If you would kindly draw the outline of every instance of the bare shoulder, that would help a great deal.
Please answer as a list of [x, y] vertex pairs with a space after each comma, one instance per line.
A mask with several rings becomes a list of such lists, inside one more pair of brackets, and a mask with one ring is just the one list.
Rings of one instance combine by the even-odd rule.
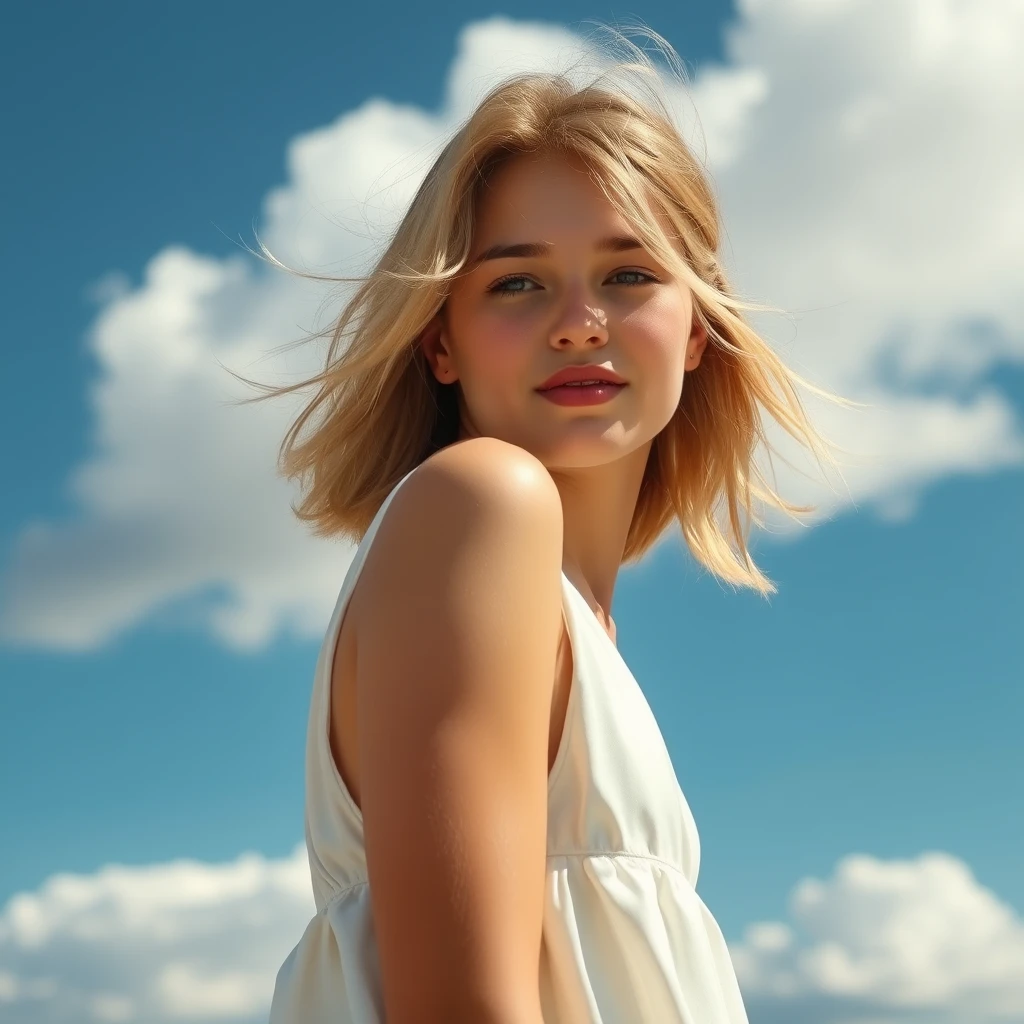
[[360, 577], [360, 606], [370, 611], [388, 606], [383, 593], [420, 585], [432, 590], [446, 580], [458, 584], [460, 565], [467, 570], [466, 559], [492, 565], [495, 554], [521, 552], [538, 572], [561, 569], [562, 509], [558, 489], [543, 463], [526, 450], [495, 438], [481, 436], [443, 448], [420, 465], [396, 493], [380, 526]]
[[515, 445], [493, 437], [478, 437], [459, 442], [438, 451], [422, 464], [394, 498], [395, 503], [403, 496], [408, 504], [414, 505], [433, 496], [444, 496], [458, 500], [459, 496], [490, 497], [508, 501], [536, 502], [550, 506], [556, 505], [560, 516], [561, 507], [557, 489], [544, 464], [531, 453]]

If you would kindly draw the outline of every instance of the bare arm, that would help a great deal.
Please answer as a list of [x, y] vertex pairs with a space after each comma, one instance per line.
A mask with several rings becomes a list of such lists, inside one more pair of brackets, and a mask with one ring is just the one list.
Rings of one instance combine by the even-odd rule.
[[541, 1024], [539, 977], [547, 823], [547, 749], [561, 603], [562, 517], [558, 492], [543, 466], [529, 454], [495, 439], [479, 438], [438, 454], [396, 493], [363, 570], [371, 570], [357, 633], [357, 713], [366, 853], [388, 1024]]

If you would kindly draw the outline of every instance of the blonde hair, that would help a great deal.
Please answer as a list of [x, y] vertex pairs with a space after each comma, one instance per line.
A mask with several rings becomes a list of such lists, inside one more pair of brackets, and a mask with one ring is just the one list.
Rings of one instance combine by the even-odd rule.
[[[256, 401], [310, 387], [317, 390], [287, 431], [279, 453], [280, 472], [306, 486], [295, 513], [321, 536], [343, 535], [358, 542], [397, 481], [437, 450], [456, 440], [459, 427], [455, 385], [441, 385], [433, 376], [417, 341], [445, 301], [449, 283], [469, 261], [477, 197], [496, 169], [522, 153], [564, 153], [583, 158], [608, 199], [654, 256], [691, 289], [695, 315], [709, 334], [700, 366], [686, 374], [680, 402], [671, 420], [654, 439], [626, 541], [622, 563], [637, 563], [675, 520], [693, 556], [721, 579], [769, 594], [776, 589], [753, 562], [746, 544], [749, 522], [764, 525], [753, 505], [756, 499], [794, 516], [815, 508], [790, 504], [771, 487], [753, 460], [759, 442], [772, 454], [761, 419], [762, 408], [819, 460], [833, 461], [824, 441], [807, 418], [793, 385], [799, 384], [828, 399], [854, 405], [818, 389], [791, 371], [743, 318], [742, 310], [778, 310], [739, 299], [732, 291], [717, 257], [721, 225], [711, 185], [656, 92], [645, 102], [624, 88], [604, 88], [599, 79], [576, 88], [566, 74], [532, 73], [512, 76], [487, 94], [434, 161], [376, 266], [363, 278], [331, 277], [290, 270], [259, 245], [275, 266], [315, 280], [360, 282], [333, 325], [299, 342], [331, 333], [325, 367], [314, 376], [293, 385], [274, 387], [239, 378], [265, 392]], [[627, 41], [632, 60], [614, 62], [607, 74], [640, 72], [641, 77], [658, 79], [659, 73], [646, 54]], [[686, 77], [670, 44], [646, 29], [679, 77]], [[658, 223], [659, 213], [670, 223], [675, 246]], [[725, 505], [726, 524], [719, 522], [719, 505]]]

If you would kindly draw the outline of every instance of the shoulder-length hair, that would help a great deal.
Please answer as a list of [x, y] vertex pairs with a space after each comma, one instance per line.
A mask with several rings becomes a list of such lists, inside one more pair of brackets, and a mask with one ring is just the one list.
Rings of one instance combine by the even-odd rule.
[[[448, 141], [423, 180], [393, 236], [370, 273], [361, 278], [339, 278], [290, 270], [259, 244], [274, 266], [316, 280], [359, 283], [334, 323], [301, 341], [331, 335], [323, 370], [297, 384], [275, 387], [239, 378], [265, 392], [252, 402], [312, 387], [317, 389], [285, 434], [278, 457], [281, 474], [301, 482], [304, 492], [293, 512], [320, 536], [342, 535], [358, 543], [392, 488], [407, 472], [458, 437], [457, 382], [444, 386], [433, 377], [419, 342], [425, 327], [444, 305], [450, 284], [469, 262], [478, 197], [498, 168], [522, 154], [559, 153], [581, 157], [609, 200], [653, 255], [692, 291], [694, 314], [709, 334], [700, 366], [686, 374], [677, 412], [653, 441], [624, 550], [623, 563], [637, 563], [673, 522], [678, 522], [691, 555], [719, 578], [769, 595], [777, 589], [752, 561], [746, 540], [751, 521], [763, 527], [755, 500], [795, 517], [816, 507], [790, 504], [771, 487], [753, 459], [759, 442], [772, 454], [761, 417], [764, 412], [817, 457], [835, 465], [826, 442], [810, 423], [794, 387], [798, 385], [839, 404], [854, 404], [817, 388], [790, 370], [743, 317], [743, 310], [781, 311], [739, 298], [730, 287], [718, 258], [721, 232], [717, 202], [704, 169], [689, 148], [655, 88], [645, 99], [601, 80], [625, 71], [658, 81], [660, 73], [645, 52], [626, 41], [632, 55], [587, 84], [577, 87], [565, 73], [531, 73], [512, 76], [490, 91]], [[687, 77], [669, 43], [647, 29], [678, 76]], [[659, 215], [672, 227], [670, 236], [662, 230]]]

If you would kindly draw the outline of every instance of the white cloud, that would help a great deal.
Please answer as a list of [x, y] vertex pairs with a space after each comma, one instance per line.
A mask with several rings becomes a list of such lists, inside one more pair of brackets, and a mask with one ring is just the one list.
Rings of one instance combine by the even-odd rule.
[[1003, 1024], [1024, 1019], [1024, 921], [990, 891], [981, 886], [963, 862], [945, 853], [927, 853], [911, 861], [882, 861], [866, 855], [852, 855], [841, 861], [830, 880], [805, 879], [794, 888], [790, 901], [791, 923], [763, 922], [750, 925], [731, 953], [753, 1020], [794, 1024], [917, 1024]]
[[[866, 412], [823, 407], [818, 417], [827, 433], [851, 452], [843, 472], [854, 500], [911, 510], [927, 484], [950, 474], [990, 471], [1024, 462], [1024, 441], [1018, 409], [983, 379], [1000, 363], [1024, 363], [1024, 296], [1018, 284], [1024, 268], [1024, 198], [1015, 172], [1024, 160], [1024, 140], [1014, 96], [1024, 92], [1024, 75], [1009, 40], [1024, 38], [1024, 7], [1012, 0], [977, 0], [808, 2], [743, 0], [740, 18], [728, 33], [726, 77], [758, 74], [768, 83], [759, 106], [746, 114], [742, 156], [715, 168], [734, 277], [744, 292], [798, 313], [794, 331], [782, 330], [776, 318], [756, 318], [793, 363], [814, 381], [871, 405]], [[799, 498], [821, 501], [823, 515], [845, 504], [848, 495], [800, 484]]]
[[[277, 972], [315, 913], [304, 844], [277, 861], [249, 853], [223, 865], [184, 861], [138, 867], [108, 866], [91, 875], [55, 875], [36, 890], [15, 895], [0, 911], [0, 1017], [30, 1024], [109, 1022], [155, 1024], [265, 1021]], [[843, 859], [830, 880], [804, 879], [791, 892], [789, 921], [752, 923], [731, 952], [752, 1021], [770, 1024], [1006, 1024], [1024, 1018], [1024, 921], [976, 881], [965, 863], [945, 853], [927, 853], [911, 861], [884, 861], [860, 854]]]
[[184, 861], [138, 867], [110, 865], [91, 875], [56, 874], [34, 892], [16, 894], [0, 912], [0, 1017], [30, 1024], [113, 1022], [145, 1024], [265, 1021], [277, 971], [315, 913], [304, 843], [288, 857], [273, 861], [251, 853], [223, 865]]
[[[798, 468], [778, 466], [780, 489], [793, 500], [819, 502], [818, 520], [857, 504], [894, 518], [912, 514], [928, 484], [953, 474], [988, 472], [1024, 463], [1024, 437], [1018, 412], [989, 378], [999, 364], [1024, 361], [1024, 294], [1017, 283], [1024, 266], [1024, 195], [1015, 182], [1024, 154], [1016, 97], [1024, 93], [1024, 72], [1009, 42], [1024, 36], [1024, 9], [1014, 0], [880, 0], [745, 2], [729, 34], [726, 65], [702, 69], [689, 96], [673, 98], [687, 138], [707, 158], [723, 206], [725, 261], [742, 292], [796, 312], [794, 321], [761, 315], [753, 318], [800, 373], [870, 407], [853, 412], [807, 400], [825, 433], [846, 449], [843, 480], [830, 483], [775, 430], [772, 437]], [[214, 361], [265, 380], [290, 380], [315, 368], [321, 351], [315, 346], [267, 361], [271, 348], [325, 322], [340, 306], [340, 292], [321, 310], [325, 290], [239, 257], [221, 260], [173, 246], [154, 255], [134, 289], [118, 271], [100, 280], [92, 292], [101, 305], [89, 338], [102, 372], [93, 389], [94, 451], [75, 471], [68, 486], [80, 514], [69, 522], [26, 524], [7, 569], [0, 630], [10, 641], [71, 649], [94, 648], [146, 618], [200, 603], [204, 625], [227, 645], [256, 649], [285, 629], [311, 639], [320, 635], [352, 553], [348, 545], [314, 540], [289, 512], [295, 493], [273, 472], [278, 444], [299, 400], [230, 407], [228, 400], [247, 395]], [[287, 183], [268, 192], [261, 232], [273, 252], [292, 265], [340, 274], [363, 268], [398, 217], [447, 134], [491, 85], [511, 71], [568, 66], [582, 46], [565, 28], [493, 18], [464, 28], [448, 78], [445, 107], [435, 112], [376, 98], [290, 143]]]

